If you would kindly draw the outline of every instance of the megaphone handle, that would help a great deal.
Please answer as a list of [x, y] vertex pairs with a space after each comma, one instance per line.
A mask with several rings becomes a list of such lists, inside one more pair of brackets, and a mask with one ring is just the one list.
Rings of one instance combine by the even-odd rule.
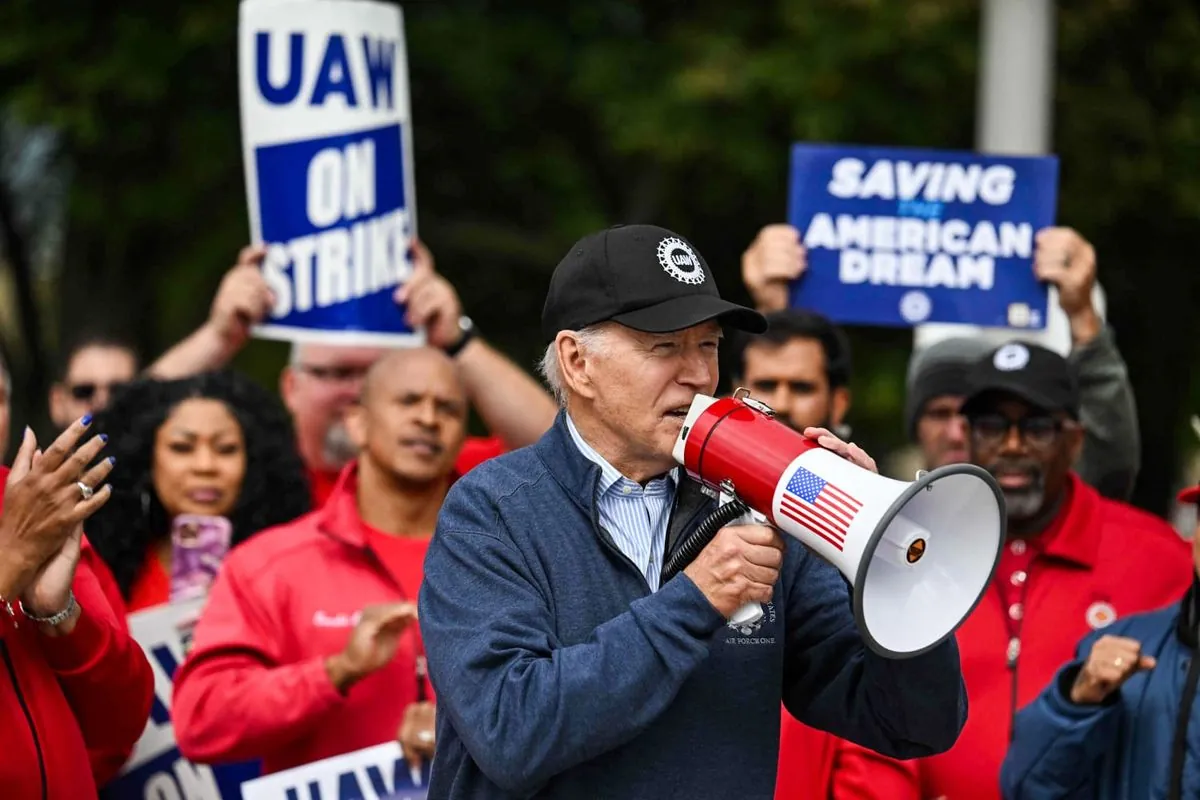
[[[751, 625], [759, 621], [765, 615], [761, 604], [750, 601], [737, 609], [729, 619], [730, 623], [738, 626], [745, 625]], [[752, 509], [746, 513], [728, 523], [728, 526], [751, 524], [766, 524], [766, 518]], [[723, 505], [734, 498], [722, 491], [718, 504]]]
[[729, 619], [730, 623], [736, 626], [748, 625], [756, 623], [763, 617], [764, 613], [762, 605], [755, 602], [748, 602], [736, 610]]

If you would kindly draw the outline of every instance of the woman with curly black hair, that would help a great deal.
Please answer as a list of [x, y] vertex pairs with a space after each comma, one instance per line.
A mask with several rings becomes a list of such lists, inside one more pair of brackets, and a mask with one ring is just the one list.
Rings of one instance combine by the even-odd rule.
[[109, 436], [108, 452], [117, 459], [110, 478], [114, 496], [87, 524], [87, 537], [114, 575], [129, 613], [168, 602], [171, 596], [172, 524], [181, 515], [226, 518], [231, 524], [231, 546], [262, 530], [291, 520], [310, 510], [310, 490], [296, 446], [292, 422], [281, 402], [272, 394], [237, 372], [222, 370], [173, 381], [139, 380], [124, 388], [96, 419], [95, 430]]

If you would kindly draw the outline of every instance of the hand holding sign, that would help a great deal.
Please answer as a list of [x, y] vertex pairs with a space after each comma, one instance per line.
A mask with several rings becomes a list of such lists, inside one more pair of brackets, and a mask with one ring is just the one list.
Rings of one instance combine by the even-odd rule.
[[397, 651], [401, 633], [418, 618], [415, 603], [391, 603], [366, 607], [362, 611], [361, 617], [351, 634], [350, 640], [343, 651], [326, 660], [326, 669], [334, 686], [343, 694], [355, 683], [389, 663]]
[[788, 306], [789, 284], [801, 276], [807, 267], [806, 252], [798, 229], [788, 224], [774, 224], [763, 227], [742, 257], [742, 273], [743, 281], [758, 310], [765, 312], [780, 311]]
[[453, 286], [443, 277], [435, 272], [433, 255], [419, 240], [413, 239], [414, 270], [407, 283], [397, 288], [393, 296], [397, 304], [405, 304], [407, 308], [406, 323], [415, 329], [425, 328], [429, 345], [440, 348], [446, 348], [454, 345], [462, 334], [459, 325], [459, 320], [462, 313], [461, 303]]
[[415, 193], [406, 46], [402, 12], [398, 5], [378, 2], [243, 0], [239, 5], [239, 93], [251, 239], [268, 245], [261, 271], [275, 298], [269, 313], [253, 331], [263, 338], [343, 344], [401, 346], [420, 344], [421, 337], [405, 325], [392, 300], [394, 288], [407, 282], [412, 270], [408, 244], [416, 232]]
[[1078, 345], [1088, 343], [1099, 333], [1101, 322], [1092, 304], [1092, 295], [1096, 280], [1096, 258], [1093, 246], [1072, 229], [1063, 227], [1049, 227], [1038, 232], [1035, 239], [1034, 273], [1038, 279], [1054, 284], [1058, 288], [1060, 306], [1068, 318], [1074, 342]]
[[235, 264], [224, 276], [212, 303], [209, 320], [209, 324], [221, 340], [232, 351], [240, 349], [249, 337], [252, 327], [264, 321], [275, 304], [275, 295], [270, 289], [261, 271], [261, 265], [267, 251], [264, 245], [252, 245], [242, 249]]

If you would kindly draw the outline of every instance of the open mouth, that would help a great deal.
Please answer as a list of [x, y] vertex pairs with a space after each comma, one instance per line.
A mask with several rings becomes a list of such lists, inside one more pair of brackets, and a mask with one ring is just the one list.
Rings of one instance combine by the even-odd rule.
[[400, 442], [401, 446], [414, 452], [415, 453], [424, 457], [435, 457], [441, 454], [443, 449], [441, 445], [434, 441], [423, 439], [407, 439]]
[[676, 419], [682, 422], [686, 417], [690, 409], [690, 405], [685, 406], [680, 406], [670, 410], [663, 415], [669, 418]]
[[202, 505], [211, 505], [219, 502], [223, 495], [220, 490], [212, 488], [203, 488], [188, 491], [186, 495], [190, 501]]

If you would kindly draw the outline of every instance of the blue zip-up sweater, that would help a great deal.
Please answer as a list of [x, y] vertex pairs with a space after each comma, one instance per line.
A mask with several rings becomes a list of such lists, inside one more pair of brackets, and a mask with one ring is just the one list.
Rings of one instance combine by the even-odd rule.
[[[427, 555], [419, 605], [420, 625], [438, 704], [438, 743], [428, 795], [431, 799], [696, 797], [770, 800], [773, 794], [778, 750], [780, 700], [798, 719], [897, 758], [927, 757], [952, 747], [966, 719], [966, 697], [954, 639], [916, 658], [890, 661], [868, 652], [855, 626], [846, 583], [836, 570], [794, 541], [789, 543], [775, 595], [755, 629], [733, 629], [682, 572], [651, 594], [645, 579], [599, 525], [594, 499], [600, 470], [574, 447], [562, 415], [538, 443], [483, 463], [457, 481], [447, 496]], [[668, 554], [717, 506], [686, 478], [679, 486], [666, 546]]]
[[[1155, 612], [1134, 615], [1087, 635], [1079, 644], [1075, 660], [1064, 666], [1036, 700], [1016, 715], [1013, 738], [1001, 771], [1002, 793], [1008, 800], [1059, 800], [1065, 798], [1096, 800], [1141, 800], [1200, 797], [1200, 709], [1195, 700], [1199, 662], [1194, 663], [1197, 615], [1194, 589], [1179, 603]], [[1095, 642], [1104, 635], [1134, 638], [1141, 644], [1143, 654], [1156, 657], [1154, 668], [1135, 674], [1101, 705], [1076, 705], [1070, 701], [1070, 689]], [[1186, 721], [1186, 730], [1178, 729], [1179, 722]], [[1172, 779], [1179, 793], [1170, 792]]]

